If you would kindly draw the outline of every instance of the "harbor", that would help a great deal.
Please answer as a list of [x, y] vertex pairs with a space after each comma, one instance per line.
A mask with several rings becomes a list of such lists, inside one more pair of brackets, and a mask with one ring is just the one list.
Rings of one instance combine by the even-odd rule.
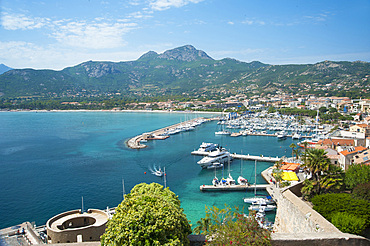
[[[182, 205], [189, 219], [194, 223], [204, 216], [204, 205], [223, 207], [225, 203], [240, 207], [244, 206], [243, 197], [253, 196], [254, 182], [254, 160], [258, 161], [257, 174], [271, 166], [277, 157], [283, 156], [290, 152], [291, 138], [282, 141], [269, 137], [252, 136], [235, 138], [228, 136], [216, 136], [215, 132], [220, 126], [216, 124], [218, 119], [207, 121], [193, 130], [172, 135], [164, 141], [148, 140], [146, 151], [133, 151], [122, 143], [122, 138], [128, 139], [133, 136], [138, 136], [133, 142], [147, 133], [160, 134], [185, 124], [184, 119], [189, 115], [173, 114], [146, 114], [130, 113], [114, 114], [102, 112], [96, 113], [78, 113], [52, 113], [56, 121], [48, 120], [49, 113], [41, 114], [24, 113], [17, 115], [20, 120], [13, 124], [9, 124], [3, 133], [4, 138], [7, 132], [20, 131], [19, 136], [25, 136], [16, 143], [23, 148], [3, 148], [4, 163], [11, 163], [16, 154], [20, 161], [7, 167], [2, 177], [7, 197], [17, 194], [18, 185], [5, 175], [14, 169], [23, 170], [21, 165], [32, 165], [35, 169], [43, 167], [47, 178], [42, 177], [34, 185], [32, 191], [24, 181], [29, 174], [19, 172], [21, 185], [27, 194], [39, 197], [43, 200], [53, 200], [56, 204], [50, 209], [50, 203], [40, 203], [30, 200], [25, 203], [20, 202], [15, 208], [23, 212], [16, 216], [10, 212], [2, 212], [3, 228], [18, 224], [23, 221], [35, 221], [37, 225], [42, 225], [60, 211], [67, 211], [78, 208], [79, 198], [83, 195], [91, 208], [116, 207], [122, 200], [121, 182], [123, 177], [128, 192], [135, 184], [143, 182], [148, 183], [155, 182], [163, 184], [163, 178], [151, 174], [149, 168], [155, 166], [166, 169], [167, 186], [182, 198]], [[202, 169], [196, 163], [200, 158], [189, 154], [204, 141], [221, 144], [228, 149], [234, 159], [230, 173], [235, 178], [242, 174], [248, 179], [252, 186], [243, 186], [237, 193], [238, 186], [231, 188], [218, 188], [219, 192], [214, 198], [212, 192], [215, 188], [209, 188], [216, 173], [221, 176], [221, 170]], [[35, 132], [30, 143], [38, 143], [35, 147], [24, 144], [25, 137], [39, 128], [24, 128], [18, 125], [24, 118], [38, 123], [40, 118], [46, 122], [39, 127], [48, 130], [44, 133]], [[74, 184], [78, 184], [78, 189], [68, 183], [64, 185], [64, 189], [49, 190], [63, 182], [65, 176], [70, 177]], [[111, 177], [97, 188], [91, 189], [91, 178], [98, 180], [103, 176]], [[256, 188], [263, 193], [266, 188], [258, 185], [265, 183], [258, 174]], [[12, 206], [11, 199], [2, 199], [6, 208]], [[57, 154], [51, 151], [50, 146], [61, 149]], [[63, 139], [55, 143], [50, 137]], [[36, 162], [28, 162], [30, 155]], [[65, 196], [74, 198], [65, 202]], [[201, 191], [199, 187], [204, 184], [205, 190]], [[69, 133], [62, 138], [60, 133]], [[244, 161], [239, 169], [239, 162]], [[155, 131], [149, 129], [160, 129]]]
[[[235, 154], [230, 154], [231, 157], [235, 159], [252, 160], [260, 161], [273, 162], [279, 161], [281, 158], [277, 156], [276, 157], [264, 156], [263, 155], [257, 156], [248, 154], [246, 155], [239, 154], [233, 153]], [[193, 155], [207, 156], [209, 153], [209, 152], [200, 151], [195, 150], [190, 153]]]
[[200, 191], [246, 191], [250, 190], [251, 191], [256, 189], [257, 190], [267, 190], [267, 188], [271, 185], [267, 184], [259, 184], [255, 185], [224, 185], [226, 186], [220, 185], [201, 185], [200, 187]]
[[214, 119], [206, 119], [204, 117], [200, 117], [193, 119], [183, 122], [162, 128], [154, 131], [141, 134], [130, 139], [126, 142], [128, 147], [132, 149], [142, 149], [148, 147], [143, 143], [148, 141], [149, 140], [162, 140], [166, 139], [170, 136], [169, 135], [178, 133], [182, 131], [185, 131], [194, 129], [194, 127], [203, 123], [212, 120], [216, 120]]

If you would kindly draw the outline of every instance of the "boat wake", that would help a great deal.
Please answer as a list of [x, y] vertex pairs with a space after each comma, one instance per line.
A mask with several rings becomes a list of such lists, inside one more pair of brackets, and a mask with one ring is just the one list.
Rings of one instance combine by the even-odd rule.
[[152, 169], [152, 167], [149, 167], [150, 172], [154, 175], [159, 177], [163, 176], [164, 173], [160, 166], [157, 168], [155, 164]]

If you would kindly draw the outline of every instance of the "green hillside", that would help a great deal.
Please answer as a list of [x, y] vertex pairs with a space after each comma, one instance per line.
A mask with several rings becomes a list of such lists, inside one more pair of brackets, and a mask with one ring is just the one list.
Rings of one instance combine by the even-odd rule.
[[68, 97], [101, 97], [109, 94], [154, 96], [179, 94], [186, 93], [190, 95], [207, 91], [215, 93], [221, 89], [228, 89], [248, 91], [253, 87], [253, 93], [275, 93], [279, 90], [296, 93], [311, 93], [319, 90], [324, 93], [327, 88], [330, 92], [351, 91], [361, 91], [366, 94], [369, 87], [369, 82], [366, 76], [370, 75], [370, 63], [364, 62], [333, 62], [327, 61], [315, 64], [295, 65], [269, 65], [258, 62], [247, 63], [228, 58], [220, 60], [214, 60], [204, 52], [196, 49], [192, 46], [187, 45], [158, 54], [151, 50], [135, 61], [123, 62], [110, 62], [88, 61], [73, 67], [66, 68], [61, 71], [46, 70], [16, 69], [6, 72], [0, 76], [0, 94], [2, 98], [31, 97], [57, 98]]

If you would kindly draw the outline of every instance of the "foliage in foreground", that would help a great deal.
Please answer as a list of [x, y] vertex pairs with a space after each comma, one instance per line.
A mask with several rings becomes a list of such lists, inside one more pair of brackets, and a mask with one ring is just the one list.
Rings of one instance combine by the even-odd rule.
[[346, 172], [345, 177], [345, 184], [348, 189], [352, 189], [358, 185], [360, 184], [364, 184], [370, 182], [370, 165], [362, 164], [352, 164], [354, 165], [350, 165]]
[[370, 182], [366, 183], [357, 185], [353, 190], [352, 193], [352, 197], [356, 199], [360, 199], [367, 200], [369, 203], [370, 201]]
[[[329, 194], [317, 195], [311, 200], [313, 204], [313, 209], [317, 211], [322, 215], [328, 220], [333, 222], [334, 225], [339, 225], [338, 229], [344, 229], [349, 233], [360, 234], [362, 231], [363, 226], [361, 221], [365, 221], [365, 228], [370, 225], [370, 204], [368, 201], [360, 199], [353, 199], [350, 194], [340, 193], [338, 194]], [[351, 227], [352, 231], [348, 231], [349, 226], [343, 221], [350, 218], [353, 222], [352, 226], [356, 226], [355, 228]], [[356, 217], [356, 223], [354, 218], [352, 217]], [[340, 215], [336, 214], [340, 212]], [[360, 233], [357, 231], [361, 231]]]
[[116, 208], [116, 213], [111, 220], [107, 223], [107, 227], [105, 232], [101, 238], [101, 244], [105, 245], [188, 245], [189, 241], [187, 237], [191, 232], [191, 228], [185, 214], [180, 206], [180, 200], [169, 188], [163, 189], [163, 186], [156, 183], [148, 184], [142, 183], [137, 185], [132, 189], [130, 194], [125, 195], [125, 200]]
[[366, 226], [366, 221], [364, 218], [353, 215], [345, 212], [341, 213], [342, 212], [336, 212], [332, 217], [331, 221], [333, 225], [337, 227], [340, 231], [346, 233], [350, 233], [359, 235], [365, 230]]
[[270, 240], [271, 240], [270, 231], [260, 228], [255, 218], [255, 211], [250, 212], [249, 216], [247, 216], [241, 212], [236, 208], [236, 211], [233, 211], [228, 207], [221, 209], [214, 206], [212, 208], [206, 207], [206, 217], [197, 222], [197, 226], [194, 230], [194, 232], [199, 234], [201, 233], [206, 235], [207, 240], [206, 245], [271, 245]]

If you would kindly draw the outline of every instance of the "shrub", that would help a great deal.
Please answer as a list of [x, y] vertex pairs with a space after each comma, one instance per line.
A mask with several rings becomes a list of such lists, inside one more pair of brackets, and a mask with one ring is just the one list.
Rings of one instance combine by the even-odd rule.
[[354, 165], [350, 165], [348, 169], [345, 173], [345, 184], [348, 189], [352, 189], [358, 185], [370, 182], [370, 165], [362, 164], [352, 164]]
[[345, 233], [350, 233], [360, 235], [365, 230], [366, 226], [366, 221], [364, 218], [355, 216], [351, 214], [344, 212], [345, 213], [338, 212], [333, 215], [331, 220], [332, 224], [338, 228], [341, 231]]
[[337, 194], [329, 194], [317, 195], [310, 201], [314, 204], [313, 209], [320, 213], [322, 215], [328, 220], [331, 221], [335, 213], [339, 212], [346, 213], [350, 214], [359, 218], [363, 218], [366, 222], [367, 227], [370, 223], [370, 203], [364, 200], [360, 199], [353, 199], [350, 194], [341, 193]]
[[357, 185], [353, 190], [352, 195], [353, 198], [359, 199], [363, 199], [368, 201], [369, 203], [370, 201], [370, 182], [367, 182], [369, 183]]
[[[271, 245], [270, 239], [271, 241], [270, 231], [260, 228], [255, 218], [256, 211], [250, 211], [249, 217], [237, 210], [233, 211], [228, 207], [221, 209], [214, 207], [210, 208], [206, 207], [206, 218], [198, 224], [208, 240], [207, 241], [206, 245], [255, 245], [264, 246]], [[206, 222], [208, 226], [202, 226]]]
[[164, 189], [161, 185], [155, 183], [149, 184], [142, 183], [137, 185], [132, 189], [130, 194], [125, 195], [125, 199], [122, 202], [116, 209], [116, 213], [111, 220], [108, 221], [106, 231], [101, 237], [101, 245], [165, 245], [169, 246], [176, 245], [188, 245], [189, 241], [187, 237], [191, 232], [191, 228], [182, 208], [180, 206], [180, 201], [176, 195], [168, 188]]

